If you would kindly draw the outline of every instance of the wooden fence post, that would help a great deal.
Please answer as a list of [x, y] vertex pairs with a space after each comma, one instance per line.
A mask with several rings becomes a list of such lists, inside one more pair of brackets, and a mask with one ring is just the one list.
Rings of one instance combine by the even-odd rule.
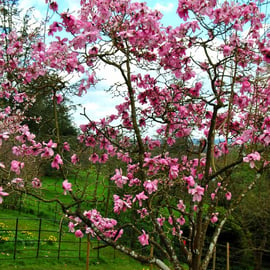
[[230, 249], [229, 251], [230, 247], [229, 242], [227, 242], [227, 268], [225, 269], [229, 270], [230, 268]]
[[90, 242], [90, 234], [87, 234], [87, 249], [86, 264], [86, 270], [89, 270], [89, 264], [90, 250], [91, 243]]

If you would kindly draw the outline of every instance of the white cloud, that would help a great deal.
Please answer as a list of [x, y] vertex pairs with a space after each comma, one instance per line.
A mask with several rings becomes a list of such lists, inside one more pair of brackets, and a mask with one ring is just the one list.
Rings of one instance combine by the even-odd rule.
[[85, 110], [86, 115], [92, 120], [97, 121], [103, 118], [112, 114], [117, 114], [117, 109], [116, 111], [115, 106], [123, 101], [121, 98], [113, 98], [111, 94], [107, 92], [100, 90], [94, 90], [89, 89], [87, 94], [81, 97], [75, 98], [73, 100], [74, 103], [81, 104], [77, 109], [72, 115], [73, 119], [76, 123], [77, 127], [78, 125], [87, 123], [89, 121], [85, 117], [81, 115]]
[[174, 8], [174, 4], [172, 3], [168, 3], [167, 5], [163, 5], [159, 3], [157, 3], [154, 8], [155, 9], [156, 9], [162, 12], [171, 12]]

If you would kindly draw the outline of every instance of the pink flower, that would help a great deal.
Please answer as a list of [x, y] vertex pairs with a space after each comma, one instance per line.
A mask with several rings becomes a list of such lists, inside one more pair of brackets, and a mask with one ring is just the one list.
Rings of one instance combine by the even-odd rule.
[[39, 180], [41, 179], [35, 178], [32, 180], [32, 187], [35, 188], [40, 188], [42, 185], [41, 181]]
[[142, 246], [149, 245], [149, 235], [144, 232], [146, 231], [142, 230], [143, 234], [138, 237], [138, 239]]
[[54, 158], [53, 162], [51, 163], [51, 167], [54, 168], [56, 168], [57, 170], [61, 167], [58, 166], [63, 164], [63, 160], [62, 160], [60, 155], [58, 153]]
[[158, 183], [158, 180], [151, 181], [149, 180], [147, 181], [145, 181], [143, 185], [145, 189], [146, 189], [149, 194], [151, 194], [156, 191], [157, 191], [158, 187], [157, 188]]
[[123, 211], [123, 212], [127, 210], [127, 208], [131, 208], [131, 202], [129, 202], [119, 199], [121, 198], [117, 195], [115, 195], [113, 196], [114, 200], [114, 212], [118, 214], [120, 214], [121, 211]]
[[191, 176], [187, 176], [189, 177], [183, 177], [183, 179], [187, 182], [188, 186], [193, 187], [195, 185], [195, 181], [193, 177]]
[[68, 226], [69, 228], [69, 232], [73, 232], [71, 233], [75, 232], [75, 228], [74, 230], [75, 224], [73, 222], [69, 222]]
[[178, 165], [174, 165], [170, 167], [169, 176], [170, 179], [176, 179], [178, 177], [179, 167]]
[[263, 56], [264, 54], [263, 60], [267, 62], [268, 63], [270, 63], [270, 48], [265, 48], [262, 50]]
[[9, 134], [7, 132], [3, 132], [5, 133], [0, 134], [0, 147], [2, 144], [2, 140], [7, 140], [9, 138]]
[[67, 195], [67, 191], [72, 191], [72, 184], [67, 181], [69, 180], [64, 180], [62, 184], [62, 186], [64, 190], [64, 195]]
[[141, 208], [142, 204], [142, 200], [145, 200], [149, 198], [144, 194], [144, 191], [136, 195], [134, 199], [133, 200], [134, 203], [137, 199], [139, 201], [139, 205]]
[[68, 142], [64, 142], [63, 145], [64, 150], [68, 152], [70, 151], [70, 146]]
[[78, 238], [82, 238], [84, 235], [82, 231], [80, 230], [76, 230], [75, 232], [75, 236]]
[[223, 52], [224, 56], [229, 56], [231, 53], [233, 49], [233, 48], [227, 45], [226, 44], [223, 48]]
[[52, 1], [54, 2], [51, 2], [49, 6], [50, 8], [51, 9], [56, 12], [58, 9], [58, 5], [56, 1]]
[[191, 189], [189, 189], [189, 193], [192, 194], [193, 198], [194, 203], [196, 201], [200, 202], [202, 199], [203, 194], [204, 196], [204, 188], [198, 185], [195, 188]]
[[94, 163], [98, 162], [99, 161], [99, 157], [98, 154], [94, 153], [93, 153], [89, 159], [91, 161]]
[[177, 219], [177, 221], [180, 225], [184, 225], [185, 223], [185, 219], [182, 215], [181, 217]]
[[142, 218], [142, 219], [147, 216], [149, 215], [148, 210], [146, 208], [142, 208], [140, 211], [138, 208], [137, 213], [140, 214], [140, 218]]
[[78, 161], [79, 163], [79, 159], [76, 154], [73, 154], [71, 157], [71, 162], [75, 165]]
[[232, 194], [231, 196], [231, 192], [227, 192], [225, 195], [225, 196], [227, 200], [231, 200]]
[[57, 94], [55, 95], [57, 103], [58, 104], [60, 104], [64, 99], [62, 95], [61, 94]]
[[24, 186], [24, 182], [22, 178], [14, 178], [11, 182], [12, 184], [16, 184], [18, 188], [23, 188]]
[[179, 200], [179, 203], [177, 204], [177, 208], [182, 211], [185, 211], [186, 207], [184, 203], [183, 204], [183, 200]]
[[250, 167], [253, 168], [255, 167], [255, 161], [259, 161], [261, 157], [259, 153], [257, 152], [253, 152], [255, 153], [252, 153], [243, 158], [243, 161], [248, 163], [248, 162], [250, 163]]
[[123, 185], [127, 183], [128, 178], [122, 175], [122, 169], [115, 169], [115, 173], [117, 173], [112, 177], [111, 178], [112, 181], [115, 181], [115, 184], [118, 186], [116, 187], [123, 188]]
[[10, 169], [18, 175], [20, 174], [20, 170], [24, 168], [24, 164], [25, 163], [14, 160], [12, 160], [11, 163], [11, 167]]
[[47, 147], [52, 148], [56, 148], [57, 147], [57, 143], [55, 143], [51, 140], [49, 140], [49, 142], [47, 144], [43, 142], [44, 145], [47, 145]]
[[103, 154], [102, 154], [99, 160], [100, 163], [106, 163], [108, 159], [108, 155], [105, 153]]
[[218, 213], [212, 213], [211, 221], [212, 223], [216, 223], [218, 220], [218, 216], [217, 218]]
[[157, 222], [158, 222], [160, 226], [163, 226], [163, 224], [165, 220], [165, 218], [163, 217], [159, 218], [157, 218]]
[[3, 196], [7, 196], [10, 194], [6, 192], [3, 192], [3, 189], [1, 185], [0, 187], [0, 204], [2, 204], [3, 200], [2, 196], [3, 198]]

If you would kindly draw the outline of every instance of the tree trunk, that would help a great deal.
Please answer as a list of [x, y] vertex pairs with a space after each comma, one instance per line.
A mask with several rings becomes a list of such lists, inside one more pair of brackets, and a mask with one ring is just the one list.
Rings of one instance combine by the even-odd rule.
[[262, 268], [262, 262], [263, 252], [261, 251], [256, 251], [254, 252], [255, 262], [255, 266], [254, 270], [261, 270]]

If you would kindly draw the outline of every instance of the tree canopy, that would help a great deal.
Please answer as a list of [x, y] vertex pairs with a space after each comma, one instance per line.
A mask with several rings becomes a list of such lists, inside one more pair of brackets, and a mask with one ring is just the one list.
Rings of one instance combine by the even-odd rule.
[[[72, 198], [73, 204], [67, 204], [55, 198], [70, 220], [69, 229], [78, 237], [89, 234], [142, 262], [155, 264], [162, 269], [182, 269], [185, 262], [192, 270], [206, 270], [212, 257], [220, 234], [227, 220], [245, 196], [259, 181], [269, 167], [270, 120], [269, 111], [269, 98], [270, 84], [268, 70], [270, 59], [270, 34], [264, 26], [265, 15], [259, 9], [260, 2], [237, 3], [228, 1], [218, 3], [214, 0], [178, 1], [177, 13], [183, 22], [177, 27], [166, 27], [161, 24], [162, 13], [150, 9], [147, 4], [125, 0], [81, 0], [78, 13], [58, 10], [58, 2], [46, 0], [51, 11], [59, 19], [49, 25], [47, 35], [52, 37], [52, 41], [48, 43], [34, 35], [12, 32], [2, 33], [0, 41], [1, 105], [9, 101], [8, 106], [1, 106], [0, 119], [0, 145], [10, 147], [10, 158], [0, 160], [2, 181], [0, 192], [1, 203], [12, 190], [26, 192], [44, 201], [46, 200], [33, 191], [41, 186], [23, 171], [36, 157], [50, 161], [52, 169], [59, 170], [64, 194]], [[38, 141], [38, 137], [27, 126], [28, 113], [38, 100], [26, 90], [38, 81], [63, 75], [81, 77], [75, 93], [84, 98], [106, 73], [109, 66], [120, 76], [117, 82], [110, 86], [110, 76], [106, 76], [109, 91], [122, 98], [116, 109], [116, 113], [95, 121], [84, 110], [85, 124], [81, 125], [76, 148], [70, 147], [69, 143], [61, 139], [64, 126], [60, 125], [55, 114], [55, 126], [56, 136], [44, 141]], [[82, 169], [80, 164], [86, 154], [89, 167], [93, 164], [103, 166], [112, 162], [116, 167], [109, 166], [104, 175], [115, 187], [110, 212], [93, 205], [91, 209], [84, 209], [83, 202], [88, 199], [84, 189], [76, 187], [69, 178], [69, 172]], [[48, 84], [45, 89], [51, 89], [54, 106], [61, 102], [63, 88]], [[122, 240], [127, 231], [133, 235], [143, 250], [134, 248]], [[238, 179], [233, 172], [244, 169], [249, 171], [251, 177], [247, 179]], [[26, 49], [30, 57], [23, 64], [18, 55], [23, 55]], [[151, 254], [149, 246], [155, 247], [155, 254]], [[179, 146], [179, 142], [185, 142], [184, 147]], [[70, 157], [64, 157], [64, 152], [68, 152]]]

